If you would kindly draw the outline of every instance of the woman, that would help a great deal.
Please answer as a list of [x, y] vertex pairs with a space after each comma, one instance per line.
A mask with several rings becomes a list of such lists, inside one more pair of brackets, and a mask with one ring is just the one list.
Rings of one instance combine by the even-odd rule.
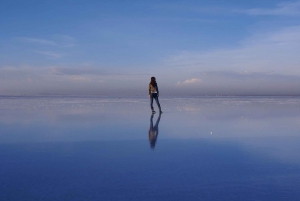
[[159, 109], [159, 112], [162, 113], [162, 112], [158, 98], [159, 96], [159, 92], [155, 77], [151, 77], [151, 82], [149, 84], [149, 89], [150, 105], [151, 109], [154, 114], [155, 112], [153, 106], [153, 100], [154, 98], [156, 102]]

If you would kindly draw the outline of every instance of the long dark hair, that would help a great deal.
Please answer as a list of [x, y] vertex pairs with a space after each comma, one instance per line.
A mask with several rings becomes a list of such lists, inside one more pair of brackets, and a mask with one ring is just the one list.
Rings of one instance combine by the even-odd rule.
[[155, 77], [151, 77], [151, 81], [150, 84], [154, 87], [156, 87], [157, 86], [156, 79]]

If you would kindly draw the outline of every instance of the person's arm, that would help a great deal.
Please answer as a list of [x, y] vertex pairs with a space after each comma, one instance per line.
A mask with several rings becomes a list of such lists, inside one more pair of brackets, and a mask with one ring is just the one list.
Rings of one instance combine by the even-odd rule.
[[159, 94], [158, 85], [156, 86], [157, 96], [159, 96]]
[[148, 94], [150, 98], [151, 92], [151, 88], [149, 83], [148, 89], [149, 87]]

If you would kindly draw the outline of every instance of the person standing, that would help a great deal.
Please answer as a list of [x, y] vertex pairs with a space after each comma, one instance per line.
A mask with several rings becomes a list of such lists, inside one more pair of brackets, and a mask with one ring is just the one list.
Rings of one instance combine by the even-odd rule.
[[159, 112], [162, 113], [161, 107], [158, 99], [159, 96], [159, 92], [155, 77], [151, 77], [151, 82], [149, 84], [149, 92], [150, 102], [150, 106], [153, 114], [154, 113], [155, 113], [153, 106], [153, 100], [154, 98], [159, 109]]

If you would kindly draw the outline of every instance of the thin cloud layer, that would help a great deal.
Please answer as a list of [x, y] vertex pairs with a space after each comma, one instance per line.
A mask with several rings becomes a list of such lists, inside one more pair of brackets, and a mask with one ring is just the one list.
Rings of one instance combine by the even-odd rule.
[[116, 94], [123, 95], [133, 95], [143, 94], [142, 91], [147, 90], [147, 85], [150, 78], [150, 74], [144, 75], [117, 74], [108, 72], [104, 73], [98, 69], [89, 68], [85, 70], [78, 68], [73, 69], [64, 67], [54, 67], [46, 68], [25, 66], [21, 67], [8, 66], [0, 68], [0, 95], [22, 95], [20, 94], [32, 95], [106, 95]]
[[296, 1], [298, 2], [284, 2], [280, 3], [274, 8], [266, 8], [264, 9], [260, 8], [256, 8], [245, 10], [236, 10], [236, 12], [243, 13], [249, 15], [264, 15], [283, 16], [300, 16], [300, 1]]
[[285, 28], [274, 33], [263, 34], [246, 39], [241, 45], [241, 47], [229, 49], [218, 49], [204, 52], [186, 51], [171, 57], [166, 60], [166, 65], [173, 66], [181, 66], [182, 70], [191, 72], [200, 70], [205, 71], [234, 71], [239, 72], [243, 71], [260, 72], [269, 71], [277, 73], [290, 74], [295, 74], [300, 75], [300, 61], [298, 53], [300, 52], [300, 26], [292, 27]]
[[106, 75], [110, 74], [105, 70], [97, 68], [83, 67], [79, 68], [79, 67], [74, 68], [58, 67], [52, 67], [50, 70], [52, 74], [61, 75]]
[[67, 35], [53, 35], [48, 39], [43, 38], [27, 37], [16, 37], [15, 40], [16, 41], [22, 45], [22, 48], [26, 48], [27, 50], [26, 51], [32, 52], [37, 54], [42, 55], [51, 59], [61, 59], [67, 56], [66, 49], [69, 51], [71, 47], [72, 48], [76, 46], [75, 42], [77, 41], [72, 37]]
[[22, 42], [29, 43], [37, 44], [40, 45], [44, 45], [57, 46], [58, 44], [56, 42], [49, 40], [37, 38], [32, 38], [22, 37], [18, 37], [17, 39]]
[[43, 46], [55, 46], [63, 48], [67, 48], [76, 46], [76, 40], [72, 37], [67, 35], [55, 34], [57, 35], [53, 35], [50, 37], [51, 39], [40, 38], [32, 37], [16, 37], [15, 39], [20, 42], [22, 43], [29, 44], [33, 44]]
[[37, 53], [42, 55], [47, 56], [54, 59], [58, 59], [63, 57], [64, 55], [64, 54], [56, 52], [50, 51], [34, 51]]

